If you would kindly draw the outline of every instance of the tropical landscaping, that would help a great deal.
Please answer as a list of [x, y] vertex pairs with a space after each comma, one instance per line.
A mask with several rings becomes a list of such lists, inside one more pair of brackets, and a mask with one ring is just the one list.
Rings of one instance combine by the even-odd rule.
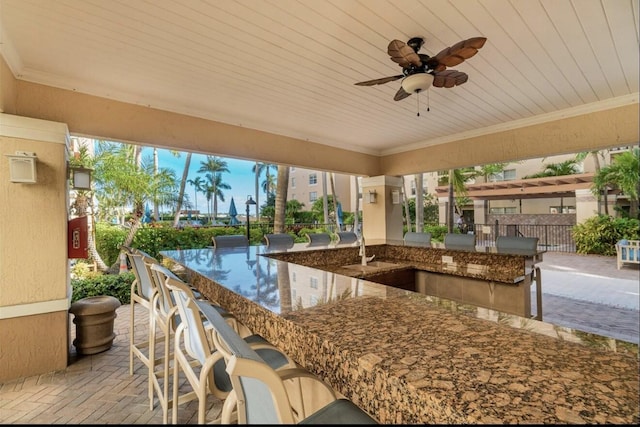
[[[94, 171], [91, 191], [78, 191], [72, 195], [71, 213], [76, 216], [88, 216], [90, 220], [89, 259], [77, 261], [74, 267], [74, 279], [119, 272], [120, 250], [121, 245], [137, 247], [155, 256], [162, 250], [180, 248], [202, 248], [211, 245], [213, 234], [246, 234], [246, 224], [231, 224], [228, 217], [220, 217], [217, 203], [225, 201], [226, 193], [231, 187], [224, 177], [229, 171], [226, 159], [210, 155], [202, 162], [195, 177], [188, 175], [192, 154], [186, 153], [184, 171], [179, 179], [172, 170], [158, 167], [157, 156], [148, 159], [142, 158], [140, 146], [98, 140], [93, 156], [84, 146], [70, 159], [71, 166], [91, 167]], [[305, 233], [334, 231], [343, 224], [357, 228], [362, 219], [350, 212], [344, 212], [341, 225], [336, 214], [339, 202], [334, 194], [327, 194], [315, 201], [309, 211], [303, 211], [303, 205], [298, 200], [287, 200], [288, 166], [255, 162], [252, 169], [255, 179], [256, 220], [252, 222], [249, 235], [252, 244], [260, 244], [265, 233], [290, 232], [298, 243], [305, 241]], [[631, 201], [629, 211], [605, 212], [573, 228], [577, 253], [612, 255], [616, 241], [623, 238], [638, 239], [639, 150], [636, 148], [615, 157], [611, 164], [599, 167], [594, 177], [592, 191], [597, 197], [606, 198], [615, 193], [624, 195]], [[479, 176], [486, 178], [503, 170], [506, 164], [492, 164], [476, 168], [456, 169], [441, 174], [441, 184], [449, 186], [450, 202], [446, 225], [439, 223], [437, 201], [428, 196], [412, 198], [403, 197], [404, 230], [430, 231], [435, 242], [440, 241], [446, 232], [454, 232], [452, 211], [466, 203], [465, 182]], [[577, 163], [587, 155], [598, 157], [597, 153], [579, 153], [575, 159], [559, 164], [546, 164], [543, 170], [526, 178], [569, 175], [578, 172]], [[185, 216], [184, 211], [197, 210], [184, 190], [189, 182], [196, 191], [206, 195], [208, 213], [194, 220]], [[120, 279], [102, 279], [114, 287]], [[260, 188], [266, 195], [266, 200], [260, 201]]]

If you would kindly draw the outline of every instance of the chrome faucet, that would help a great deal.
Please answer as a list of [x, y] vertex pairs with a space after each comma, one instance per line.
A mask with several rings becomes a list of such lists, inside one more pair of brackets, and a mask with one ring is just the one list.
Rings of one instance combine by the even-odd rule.
[[371, 261], [375, 258], [375, 254], [370, 257], [366, 257], [366, 251], [365, 240], [364, 235], [361, 236], [360, 245], [359, 256], [361, 256], [361, 265], [366, 266], [367, 262]]

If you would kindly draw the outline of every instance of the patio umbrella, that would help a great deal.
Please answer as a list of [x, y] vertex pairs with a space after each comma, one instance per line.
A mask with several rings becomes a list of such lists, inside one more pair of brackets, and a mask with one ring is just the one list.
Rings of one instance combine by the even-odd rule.
[[236, 218], [237, 216], [237, 210], [234, 201], [233, 196], [231, 199], [229, 211], [230, 220], [229, 223], [231, 225], [236, 225], [240, 224], [240, 221]]
[[151, 221], [151, 212], [148, 204], [145, 204], [145, 208], [144, 215], [141, 222], [144, 223], [150, 223]]
[[342, 230], [343, 222], [343, 212], [342, 207], [340, 202], [337, 202], [337, 220], [339, 229]]

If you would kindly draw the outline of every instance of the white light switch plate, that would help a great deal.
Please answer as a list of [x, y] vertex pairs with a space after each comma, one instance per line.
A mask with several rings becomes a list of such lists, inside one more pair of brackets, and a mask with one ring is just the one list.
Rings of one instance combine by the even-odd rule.
[[442, 262], [445, 263], [453, 263], [453, 257], [451, 256], [442, 256]]

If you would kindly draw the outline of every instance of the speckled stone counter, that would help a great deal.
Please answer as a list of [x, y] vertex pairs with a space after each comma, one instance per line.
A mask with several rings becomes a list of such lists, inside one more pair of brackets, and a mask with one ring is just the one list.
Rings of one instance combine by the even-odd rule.
[[262, 256], [263, 252], [274, 252], [260, 247], [236, 249], [166, 251], [162, 255], [185, 267], [193, 284], [207, 297], [222, 304], [250, 328], [287, 352], [299, 363], [317, 374], [383, 423], [637, 423], [639, 408], [638, 345], [533, 320], [391, 287], [332, 272]]

